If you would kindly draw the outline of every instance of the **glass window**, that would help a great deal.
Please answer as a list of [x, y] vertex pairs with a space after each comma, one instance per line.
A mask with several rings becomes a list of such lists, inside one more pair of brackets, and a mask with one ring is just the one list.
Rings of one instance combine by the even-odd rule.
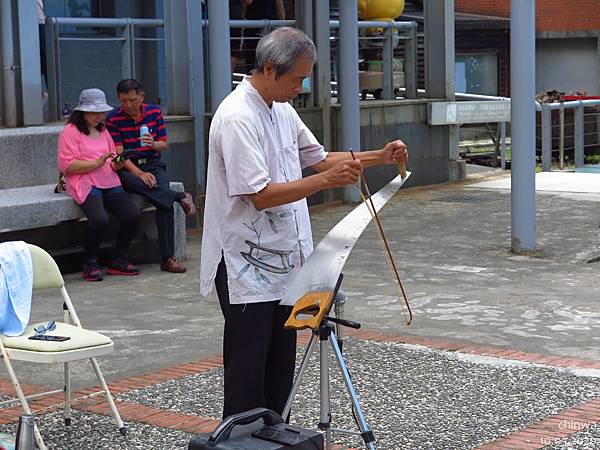
[[497, 53], [485, 53], [481, 54], [456, 54], [455, 77], [456, 92], [462, 92], [495, 96], [498, 95]]

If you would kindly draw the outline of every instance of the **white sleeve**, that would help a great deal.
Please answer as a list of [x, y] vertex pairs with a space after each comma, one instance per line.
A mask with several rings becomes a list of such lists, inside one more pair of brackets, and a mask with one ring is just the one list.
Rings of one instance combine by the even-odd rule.
[[311, 131], [300, 118], [295, 110], [290, 106], [296, 119], [298, 134], [298, 145], [301, 167], [304, 169], [324, 160], [327, 154], [324, 150], [324, 148], [318, 141]]
[[265, 155], [259, 138], [258, 131], [253, 123], [247, 118], [236, 117], [223, 121], [220, 128], [220, 144], [222, 151], [227, 185], [230, 196], [253, 194], [258, 192], [265, 188], [270, 181]]

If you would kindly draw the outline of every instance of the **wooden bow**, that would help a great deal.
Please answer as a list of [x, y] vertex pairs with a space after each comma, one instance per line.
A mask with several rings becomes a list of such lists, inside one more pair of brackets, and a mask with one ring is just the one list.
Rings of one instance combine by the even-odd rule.
[[[360, 194], [362, 200], [367, 207], [376, 226], [388, 266], [392, 275], [395, 280], [395, 286], [399, 301], [402, 297], [407, 310], [403, 311], [407, 326], [411, 324], [413, 316], [404, 287], [400, 278], [395, 262], [385, 235], [374, 204], [364, 175], [360, 175], [360, 180], [357, 184], [357, 188]], [[402, 178], [406, 177], [405, 163], [400, 163], [399, 168]], [[354, 152], [350, 150], [353, 160], [356, 160]], [[361, 187], [361, 181], [366, 193], [366, 198]]]

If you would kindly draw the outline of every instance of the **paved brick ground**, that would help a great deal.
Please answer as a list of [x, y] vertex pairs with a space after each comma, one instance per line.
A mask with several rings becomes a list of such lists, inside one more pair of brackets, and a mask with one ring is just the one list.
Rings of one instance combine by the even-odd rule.
[[[478, 447], [479, 450], [506, 449], [538, 449], [567, 437], [587, 427], [600, 423], [600, 397], [565, 410], [542, 421], [529, 424], [526, 428], [511, 433], [501, 438]], [[472, 346], [378, 331], [361, 329], [348, 332], [354, 338], [383, 342], [404, 343], [424, 346], [434, 349], [536, 363], [565, 368], [583, 368], [596, 369], [600, 368], [600, 362], [575, 358], [553, 357], [501, 348]], [[191, 414], [184, 414], [127, 401], [116, 400], [116, 403], [123, 420], [192, 433], [211, 432], [218, 424], [218, 420]], [[114, 395], [132, 390], [147, 387], [162, 382], [212, 370], [222, 366], [222, 356], [216, 355], [202, 360], [178, 365], [146, 374], [122, 379], [111, 382], [109, 386]], [[81, 399], [73, 405], [74, 409], [109, 416], [110, 412], [108, 405], [100, 395]], [[57, 394], [33, 401], [29, 404], [36, 415], [41, 416], [55, 410], [63, 400], [62, 395]], [[15, 423], [22, 412], [20, 405], [0, 411], [0, 424]], [[0, 395], [16, 396], [10, 380], [0, 379]], [[78, 390], [73, 393], [74, 398], [85, 397], [99, 390], [96, 386], [91, 388]], [[44, 387], [27, 384], [22, 387], [27, 394], [43, 392]], [[299, 345], [305, 345], [310, 337], [310, 333], [304, 332], [299, 336]]]

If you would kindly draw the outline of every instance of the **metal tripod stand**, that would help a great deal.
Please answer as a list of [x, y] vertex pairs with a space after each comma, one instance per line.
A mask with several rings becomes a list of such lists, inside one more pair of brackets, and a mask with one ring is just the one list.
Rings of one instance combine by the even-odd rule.
[[[313, 330], [311, 338], [300, 365], [298, 372], [282, 414], [282, 418], [287, 418], [290, 412], [292, 403], [297, 392], [303, 375], [308, 365], [309, 358], [315, 347], [318, 337], [320, 349], [320, 421], [318, 427], [325, 432], [325, 442], [327, 450], [332, 450], [332, 432], [343, 434], [358, 435], [362, 437], [367, 449], [376, 450], [374, 434], [367, 425], [342, 354], [343, 343], [341, 338], [343, 325], [357, 329], [361, 327], [359, 323], [343, 319], [343, 311], [347, 296], [340, 290], [335, 296], [333, 300], [336, 317], [325, 316], [317, 329]], [[361, 432], [331, 428], [331, 416], [329, 366], [329, 349], [328, 342], [331, 346], [339, 366], [356, 415], [355, 419]]]

